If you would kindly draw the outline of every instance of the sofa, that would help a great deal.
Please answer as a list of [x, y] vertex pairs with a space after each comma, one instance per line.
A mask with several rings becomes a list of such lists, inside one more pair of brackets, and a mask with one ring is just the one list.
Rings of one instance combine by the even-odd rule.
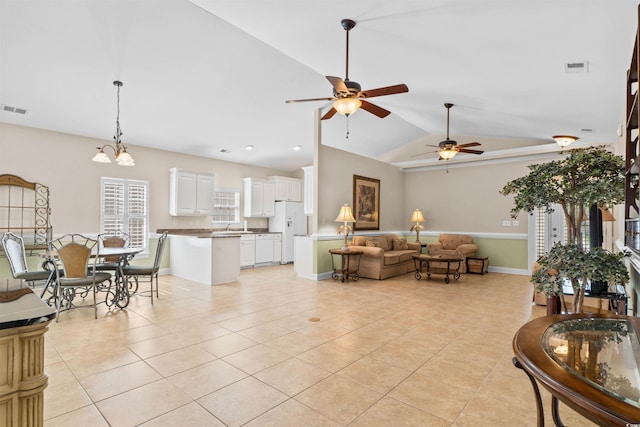
[[[432, 255], [455, 256], [463, 259], [459, 271], [462, 273], [466, 273], [466, 258], [475, 255], [479, 247], [473, 242], [473, 238], [469, 235], [457, 234], [440, 234], [438, 238], [438, 242], [432, 242], [427, 244], [427, 254]], [[446, 267], [446, 262], [443, 266]]]
[[361, 277], [380, 280], [414, 271], [415, 269], [412, 255], [421, 253], [421, 244], [417, 242], [407, 242], [406, 238], [403, 238], [395, 234], [387, 234], [376, 236], [354, 236], [349, 246], [363, 251], [360, 261], [358, 274]]

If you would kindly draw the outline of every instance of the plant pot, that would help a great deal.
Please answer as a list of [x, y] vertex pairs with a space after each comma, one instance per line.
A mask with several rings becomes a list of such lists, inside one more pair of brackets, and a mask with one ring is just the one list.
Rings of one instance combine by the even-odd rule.
[[561, 314], [561, 301], [560, 296], [547, 296], [546, 314], [549, 315], [557, 314]]
[[608, 292], [608, 282], [606, 281], [591, 281], [590, 284], [590, 291], [592, 294], [596, 293], [604, 293]]

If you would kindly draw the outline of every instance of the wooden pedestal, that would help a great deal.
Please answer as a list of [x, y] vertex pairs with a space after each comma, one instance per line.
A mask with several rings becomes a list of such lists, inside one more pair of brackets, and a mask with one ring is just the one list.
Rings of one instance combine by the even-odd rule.
[[25, 427], [43, 426], [44, 414], [43, 415], [44, 405], [43, 395], [49, 379], [44, 372], [44, 334], [48, 329], [48, 321], [42, 323], [6, 329], [0, 329], [0, 425], [6, 426]]

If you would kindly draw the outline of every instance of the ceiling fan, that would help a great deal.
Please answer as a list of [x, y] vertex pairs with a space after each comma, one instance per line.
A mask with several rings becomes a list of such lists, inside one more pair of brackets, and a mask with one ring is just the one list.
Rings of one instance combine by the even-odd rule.
[[[450, 110], [455, 104], [449, 103], [445, 103], [444, 105], [447, 110], [447, 128], [446, 139], [440, 142], [438, 146], [430, 145], [425, 145], [431, 147], [438, 148], [435, 152], [439, 153], [439, 160], [448, 160], [454, 157], [458, 153], [466, 153], [480, 155], [485, 151], [469, 149], [466, 147], [480, 146], [480, 142], [474, 142], [458, 145], [456, 141], [450, 139], [449, 134]], [[424, 155], [430, 153], [430, 152], [413, 155], [410, 157], [415, 157]]]
[[349, 80], [349, 31], [355, 27], [356, 22], [350, 19], [341, 19], [342, 26], [346, 32], [346, 71], [344, 80], [339, 77], [325, 76], [333, 86], [333, 97], [291, 100], [287, 100], [286, 103], [304, 102], [313, 101], [334, 101], [332, 107], [320, 120], [324, 120], [332, 118], [336, 112], [348, 116], [354, 113], [360, 108], [381, 118], [388, 116], [390, 111], [369, 102], [366, 99], [374, 97], [408, 92], [408, 87], [404, 84], [397, 85], [362, 91], [360, 84], [354, 81]]

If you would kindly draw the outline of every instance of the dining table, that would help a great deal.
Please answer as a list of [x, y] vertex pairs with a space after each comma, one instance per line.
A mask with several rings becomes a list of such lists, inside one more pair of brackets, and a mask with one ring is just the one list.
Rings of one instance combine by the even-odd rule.
[[[130, 294], [123, 269], [136, 254], [142, 252], [143, 248], [121, 247], [105, 247], [100, 249], [97, 253], [91, 255], [91, 258], [106, 258], [117, 257], [115, 264], [114, 275], [113, 280], [108, 281], [108, 284], [98, 286], [97, 292], [105, 292], [105, 304], [109, 307], [115, 306], [121, 309], [126, 308], [130, 301]], [[42, 292], [41, 298], [50, 305], [54, 303], [56, 292], [55, 288], [57, 285], [54, 280], [51, 285], [47, 285]], [[39, 255], [45, 258], [51, 269], [59, 268], [55, 255], [49, 251], [39, 253]], [[47, 299], [43, 297], [48, 289], [52, 296]], [[91, 269], [91, 264], [88, 268]]]
[[132, 258], [143, 250], [143, 248], [119, 247], [106, 247], [100, 249], [96, 256], [105, 258], [118, 257], [116, 264], [113, 285], [114, 289], [111, 289], [111, 281], [106, 289], [105, 303], [109, 307], [114, 305], [122, 309], [127, 307], [130, 301], [130, 294], [126, 278], [123, 272], [123, 267], [127, 265]]

